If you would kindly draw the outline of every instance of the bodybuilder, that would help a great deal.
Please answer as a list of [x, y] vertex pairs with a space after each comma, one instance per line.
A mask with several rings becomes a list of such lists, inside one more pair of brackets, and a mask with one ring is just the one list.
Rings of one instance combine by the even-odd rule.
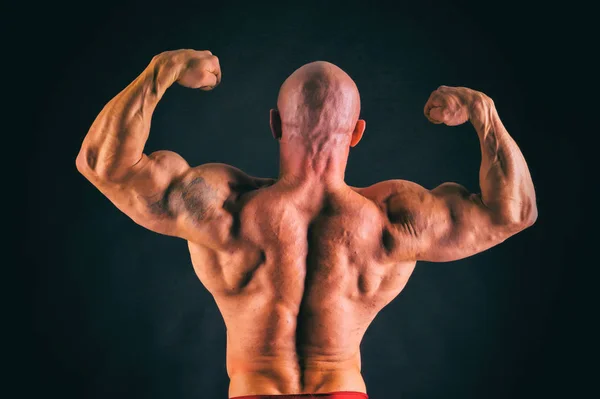
[[196, 274], [216, 300], [227, 327], [227, 370], [230, 380], [229, 397], [261, 398], [266, 394], [282, 398], [297, 398], [319, 393], [321, 398], [368, 398], [361, 372], [360, 341], [376, 314], [401, 292], [418, 261], [443, 262], [468, 257], [496, 245], [533, 224], [537, 215], [534, 189], [525, 159], [501, 121], [491, 98], [470, 88], [441, 86], [430, 95], [423, 112], [432, 123], [454, 126], [470, 120], [481, 142], [480, 193], [471, 193], [457, 183], [446, 183], [430, 190], [410, 181], [399, 180], [384, 181], [365, 188], [350, 187], [343, 180], [350, 147], [357, 145], [365, 129], [365, 121], [359, 119], [360, 101], [357, 86], [343, 70], [328, 62], [311, 62], [294, 71], [281, 86], [276, 108], [270, 111], [271, 130], [280, 147], [280, 171], [277, 179], [251, 177], [235, 167], [215, 163], [192, 167], [178, 154], [166, 151], [143, 154], [154, 109], [166, 90], [175, 82], [192, 89], [211, 90], [222, 80], [219, 60], [209, 51], [179, 50], [160, 53], [136, 79], [103, 108], [85, 138], [76, 162], [79, 171], [133, 221], [154, 232], [186, 239]]

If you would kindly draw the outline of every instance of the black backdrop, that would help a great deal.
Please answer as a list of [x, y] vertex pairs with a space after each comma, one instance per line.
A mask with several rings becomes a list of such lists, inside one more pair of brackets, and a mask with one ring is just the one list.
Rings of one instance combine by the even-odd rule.
[[453, 128], [429, 124], [421, 112], [430, 92], [440, 85], [465, 86], [485, 92], [494, 99], [504, 124], [518, 143], [528, 161], [538, 195], [539, 220], [532, 228], [475, 257], [451, 263], [420, 263], [404, 291], [375, 320], [362, 342], [363, 372], [371, 398], [516, 398], [572, 396], [592, 380], [583, 360], [589, 356], [589, 324], [597, 312], [583, 298], [580, 283], [592, 277], [582, 268], [582, 220], [587, 204], [583, 179], [582, 140], [574, 117], [582, 103], [565, 89], [577, 79], [579, 71], [562, 67], [578, 63], [577, 21], [569, 10], [542, 4], [421, 2], [419, 6], [387, 2], [318, 2], [248, 4], [227, 2], [161, 4], [137, 2], [31, 5], [21, 26], [35, 39], [22, 47], [31, 86], [20, 90], [30, 111], [21, 122], [34, 134], [25, 135], [28, 158], [23, 167], [27, 175], [26, 226], [21, 254], [27, 274], [25, 296], [34, 333], [21, 348], [22, 394], [77, 398], [226, 398], [228, 381], [225, 369], [225, 327], [212, 299], [193, 273], [185, 242], [145, 231], [122, 214], [75, 170], [75, 158], [84, 135], [102, 106], [139, 74], [156, 53], [177, 48], [209, 49], [221, 59], [223, 82], [215, 91], [206, 93], [173, 86], [164, 97], [155, 114], [147, 150], [170, 149], [180, 153], [192, 164], [224, 161], [255, 175], [276, 177], [278, 146], [269, 134], [268, 115], [282, 81], [302, 63], [325, 59], [343, 68], [355, 79], [362, 96], [362, 116], [368, 123], [363, 141], [351, 151], [346, 181], [359, 186], [394, 177], [412, 180], [430, 188], [445, 181], [458, 181], [473, 191], [478, 189], [479, 147], [475, 131], [468, 125]]

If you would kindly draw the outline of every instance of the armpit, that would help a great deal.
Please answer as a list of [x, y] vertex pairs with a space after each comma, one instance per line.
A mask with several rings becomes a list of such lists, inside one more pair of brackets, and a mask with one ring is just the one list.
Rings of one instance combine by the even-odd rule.
[[402, 198], [392, 196], [387, 199], [386, 204], [387, 217], [391, 223], [401, 229], [406, 233], [418, 238], [420, 232], [417, 223], [416, 217], [413, 211], [402, 203]]
[[175, 215], [169, 207], [168, 196], [163, 193], [160, 193], [153, 196], [144, 196], [140, 195], [138, 198], [145, 203], [148, 208], [149, 212], [153, 215], [159, 217], [172, 217]]
[[220, 198], [218, 189], [210, 184], [205, 177], [199, 176], [190, 176], [189, 178], [185, 178], [173, 185], [165, 196], [168, 204], [166, 212], [177, 214], [184, 213], [194, 221], [201, 221], [205, 220]]
[[184, 214], [188, 215], [192, 220], [197, 221], [205, 220], [221, 196], [220, 195], [218, 189], [212, 186], [205, 177], [192, 174], [172, 181], [164, 191], [150, 196], [139, 195], [138, 197], [152, 215], [160, 219], [167, 218], [173, 218], [179, 215]]

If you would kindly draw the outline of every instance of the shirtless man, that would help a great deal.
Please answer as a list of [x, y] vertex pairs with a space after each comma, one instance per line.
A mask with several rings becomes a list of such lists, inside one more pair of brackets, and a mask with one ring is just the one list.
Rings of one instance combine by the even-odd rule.
[[160, 53], [135, 80], [104, 107], [85, 138], [76, 162], [78, 170], [134, 222], [155, 232], [187, 239], [195, 272], [216, 301], [227, 327], [227, 370], [230, 380], [229, 397], [262, 398], [264, 394], [284, 398], [310, 397], [310, 393], [321, 393], [320, 398], [367, 398], [365, 382], [361, 376], [360, 341], [376, 314], [402, 291], [418, 260], [437, 262], [458, 260], [488, 249], [533, 224], [537, 216], [534, 188], [524, 157], [504, 127], [489, 96], [467, 88], [442, 86], [432, 93], [423, 110], [429, 121], [453, 126], [471, 121], [481, 141], [480, 193], [470, 193], [457, 183], [444, 183], [432, 191], [405, 180], [384, 181], [365, 188], [349, 187], [343, 180], [349, 149], [361, 141], [366, 121], [359, 119], [360, 101], [356, 84], [343, 70], [328, 62], [313, 62], [299, 68], [281, 85], [276, 110], [270, 110], [271, 131], [280, 144], [280, 171], [278, 179], [252, 177], [234, 167], [223, 164], [190, 165], [176, 153], [165, 151], [143, 154], [154, 109], [169, 86], [176, 82], [187, 87], [210, 91], [221, 82], [219, 60], [209, 51], [180, 50]]

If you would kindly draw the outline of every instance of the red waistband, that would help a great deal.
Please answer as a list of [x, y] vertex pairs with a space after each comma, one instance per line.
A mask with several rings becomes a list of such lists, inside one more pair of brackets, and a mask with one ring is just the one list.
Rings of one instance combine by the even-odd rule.
[[341, 391], [336, 392], [326, 393], [302, 394], [280, 395], [260, 395], [240, 396], [229, 398], [232, 399], [308, 399], [312, 398], [323, 399], [368, 399], [368, 395], [364, 393], [359, 392]]

